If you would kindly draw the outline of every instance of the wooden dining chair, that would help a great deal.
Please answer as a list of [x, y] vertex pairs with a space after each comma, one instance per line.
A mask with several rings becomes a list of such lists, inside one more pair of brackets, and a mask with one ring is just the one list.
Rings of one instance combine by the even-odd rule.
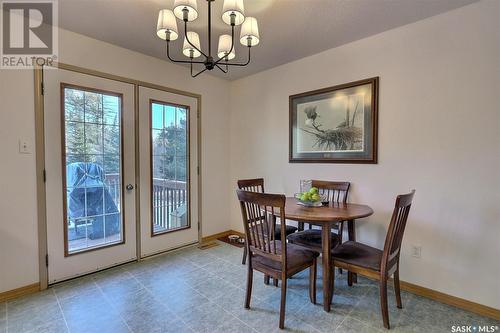
[[[312, 187], [318, 188], [319, 195], [325, 195], [331, 203], [346, 203], [350, 186], [349, 182], [324, 181], [316, 180], [312, 180]], [[288, 236], [288, 241], [291, 243], [303, 246], [316, 251], [321, 252], [322, 250], [322, 239], [321, 230], [311, 228], [311, 223], [309, 230], [304, 230], [302, 222], [302, 227], [299, 223], [299, 230], [303, 230]], [[344, 222], [340, 222], [333, 227], [331, 238], [332, 249], [336, 246], [342, 243], [342, 237], [344, 225]]]
[[236, 190], [240, 204], [246, 239], [245, 246], [248, 252], [248, 269], [245, 308], [250, 308], [253, 274], [254, 269], [277, 280], [281, 280], [281, 298], [279, 324], [279, 328], [284, 329], [287, 279], [309, 267], [310, 272], [309, 291], [310, 300], [314, 305], [316, 301], [316, 281], [318, 252], [313, 251], [291, 244], [287, 244], [286, 239], [285, 228], [281, 229], [280, 239], [276, 239], [274, 230], [276, 215], [283, 221], [285, 220], [285, 195], [271, 194]]
[[381, 310], [384, 327], [390, 329], [387, 296], [387, 280], [394, 274], [394, 283], [397, 305], [398, 308], [402, 309], [402, 304], [400, 292], [399, 269], [399, 262], [401, 245], [404, 232], [415, 191], [414, 189], [411, 193], [397, 196], [395, 206], [389, 226], [385, 241], [384, 249], [380, 250], [364, 244], [352, 241], [346, 242], [334, 249], [332, 255], [333, 263], [332, 267], [338, 267], [343, 268], [351, 272], [358, 273], [379, 280]]
[[[256, 179], [246, 179], [237, 181], [238, 188], [242, 190], [254, 192], [264, 193], [264, 178], [258, 178]], [[286, 223], [281, 223], [275, 226], [275, 238], [278, 239], [280, 238], [281, 230], [281, 226], [284, 224], [285, 226], [285, 231], [287, 236], [297, 231], [297, 227], [288, 225]], [[246, 247], [244, 247], [244, 251], [242, 261], [243, 266], [246, 263], [247, 253]]]

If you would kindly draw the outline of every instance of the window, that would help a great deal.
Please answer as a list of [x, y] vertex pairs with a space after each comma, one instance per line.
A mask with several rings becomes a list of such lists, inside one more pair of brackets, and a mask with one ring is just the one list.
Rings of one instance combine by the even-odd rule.
[[65, 250], [67, 255], [113, 244], [122, 243], [123, 239], [122, 196], [122, 126], [121, 119], [122, 95], [62, 84], [63, 100], [63, 148], [64, 174], [65, 232], [66, 237]]
[[189, 228], [189, 157], [189, 107], [154, 101], [150, 101], [151, 152], [151, 189], [152, 235], [156, 235], [179, 229]]

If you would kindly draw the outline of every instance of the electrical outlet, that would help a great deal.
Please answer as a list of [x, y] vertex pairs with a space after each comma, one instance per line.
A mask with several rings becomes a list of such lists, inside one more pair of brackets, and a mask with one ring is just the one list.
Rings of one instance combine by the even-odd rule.
[[418, 246], [412, 245], [411, 249], [411, 253], [412, 257], [420, 259], [421, 257], [421, 250], [422, 250], [421, 246]]

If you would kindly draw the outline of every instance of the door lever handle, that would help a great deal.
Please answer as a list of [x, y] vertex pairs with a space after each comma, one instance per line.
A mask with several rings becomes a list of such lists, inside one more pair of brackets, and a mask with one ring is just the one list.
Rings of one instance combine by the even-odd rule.
[[126, 190], [130, 191], [134, 189], [134, 186], [131, 184], [127, 184], [126, 186]]

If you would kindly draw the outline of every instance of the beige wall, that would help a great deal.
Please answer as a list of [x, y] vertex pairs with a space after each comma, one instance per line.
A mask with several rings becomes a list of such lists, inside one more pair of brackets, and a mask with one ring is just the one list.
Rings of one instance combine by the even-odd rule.
[[[229, 117], [229, 82], [205, 74], [195, 79], [190, 78], [188, 69], [99, 41], [66, 31], [60, 30], [60, 58], [62, 62], [201, 94], [202, 98], [202, 129], [203, 223], [203, 235], [209, 235], [229, 229], [227, 203], [229, 194], [216, 189], [229, 187], [228, 135]], [[0, 70], [0, 154], [1, 158], [0, 167], [0, 292], [24, 286], [38, 281], [38, 258], [35, 169], [35, 154], [26, 155], [18, 153], [18, 140], [22, 138], [27, 140], [34, 149], [34, 105], [33, 72], [28, 70]], [[217, 196], [211, 195], [214, 190], [218, 192]]]
[[[499, 1], [482, 1], [475, 4], [340, 47], [233, 82], [231, 89], [231, 155], [231, 224], [234, 229], [243, 230], [234, 191], [237, 178], [265, 176], [267, 191], [291, 194], [298, 191], [299, 179], [347, 180], [352, 182], [351, 201], [369, 204], [375, 211], [374, 216], [357, 222], [358, 240], [381, 248], [396, 194], [416, 188], [416, 195], [402, 249], [402, 280], [500, 309], [500, 147], [500, 111], [498, 106], [500, 89], [500, 48]], [[308, 164], [288, 164], [288, 95], [380, 75], [379, 148], [379, 163], [375, 165]], [[421, 260], [410, 256], [411, 245], [423, 246]]]
[[[484, 0], [479, 3], [331, 50], [230, 83], [207, 75], [194, 79], [189, 78], [187, 69], [150, 57], [66, 31], [60, 31], [60, 57], [63, 62], [203, 94], [203, 220], [204, 236], [232, 228], [241, 230], [240, 217], [234, 194], [235, 180], [239, 178], [264, 176], [268, 191], [292, 193], [297, 191], [299, 180], [308, 178], [345, 179], [353, 183], [350, 201], [367, 203], [375, 209], [375, 215], [358, 223], [358, 238], [377, 247], [382, 245], [395, 194], [416, 188], [417, 193], [404, 242], [402, 258], [402, 276], [404, 280], [500, 309], [500, 263], [500, 222], [500, 153], [500, 114], [497, 101], [500, 90], [500, 30], [497, 15], [500, 10], [500, 2]], [[33, 75], [31, 71], [0, 71], [0, 190], [0, 292], [38, 282], [37, 226], [35, 184], [35, 156], [18, 154], [18, 138], [25, 138], [34, 147]], [[380, 75], [379, 165], [288, 164], [288, 95], [351, 81]], [[410, 256], [410, 245], [422, 245], [422, 259], [415, 259]]]

